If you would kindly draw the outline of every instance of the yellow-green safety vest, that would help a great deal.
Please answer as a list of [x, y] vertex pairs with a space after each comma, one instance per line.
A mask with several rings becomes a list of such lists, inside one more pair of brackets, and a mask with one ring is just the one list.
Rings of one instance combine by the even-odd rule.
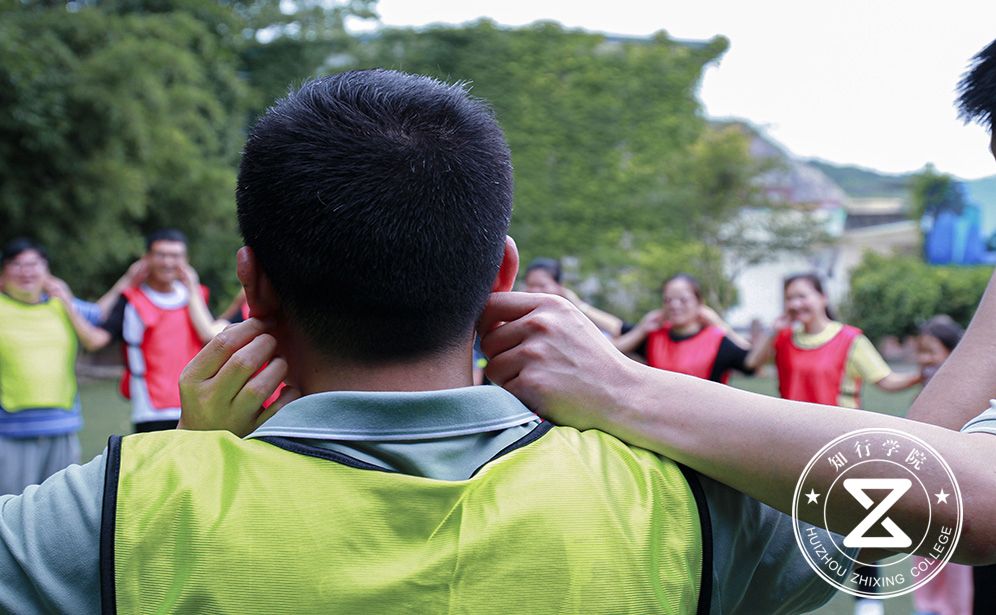
[[226, 432], [159, 432], [110, 439], [101, 536], [101, 577], [103, 612], [138, 613], [531, 613], [708, 613], [711, 568], [707, 511], [695, 475], [645, 450], [632, 448], [605, 433], [542, 425], [465, 480], [448, 481], [389, 472], [336, 452], [280, 438], [242, 440]]
[[25, 304], [0, 293], [0, 406], [9, 413], [34, 408], [72, 408], [77, 394], [77, 382], [75, 374], [75, 363], [78, 347], [77, 336], [61, 301], [53, 300], [37, 304]]

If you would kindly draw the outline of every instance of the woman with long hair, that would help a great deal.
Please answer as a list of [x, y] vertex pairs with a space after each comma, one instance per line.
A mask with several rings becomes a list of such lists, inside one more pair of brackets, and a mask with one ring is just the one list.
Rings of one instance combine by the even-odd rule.
[[749, 367], [756, 368], [773, 358], [777, 369], [780, 395], [786, 399], [860, 409], [860, 392], [863, 382], [870, 382], [885, 391], [901, 391], [921, 382], [920, 373], [898, 373], [893, 371], [860, 329], [837, 321], [831, 315], [829, 303], [819, 276], [811, 272], [791, 276], [784, 281], [785, 312], [775, 323], [773, 334], [752, 350], [746, 361]]

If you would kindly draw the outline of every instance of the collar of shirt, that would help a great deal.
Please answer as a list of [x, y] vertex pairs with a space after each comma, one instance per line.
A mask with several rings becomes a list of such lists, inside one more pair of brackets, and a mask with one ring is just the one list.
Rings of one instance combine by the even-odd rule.
[[177, 309], [186, 305], [188, 301], [188, 291], [186, 286], [181, 282], [174, 280], [170, 291], [165, 293], [155, 290], [145, 283], [141, 284], [141, 289], [149, 299], [154, 304], [162, 309]]
[[831, 321], [826, 325], [822, 331], [813, 334], [807, 333], [803, 330], [796, 331], [793, 335], [793, 342], [801, 348], [810, 349], [816, 348], [827, 343], [842, 330], [843, 324], [836, 321]]
[[510, 393], [496, 386], [475, 386], [463, 388], [423, 392], [327, 392], [305, 396], [289, 404], [251, 434], [249, 438], [278, 437], [348, 441], [402, 441], [452, 437], [504, 430], [540, 419]]
[[540, 424], [540, 420], [508, 392], [496, 386], [478, 386], [430, 392], [333, 392], [308, 395], [289, 404], [253, 433], [250, 438], [292, 439], [301, 445], [334, 451], [388, 471], [442, 480], [462, 480], [470, 478], [478, 469], [524, 437], [529, 436]]

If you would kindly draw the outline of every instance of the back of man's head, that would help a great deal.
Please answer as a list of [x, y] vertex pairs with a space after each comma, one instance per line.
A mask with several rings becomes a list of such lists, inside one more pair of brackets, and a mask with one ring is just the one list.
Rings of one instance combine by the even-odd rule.
[[996, 42], [995, 40], [973, 58], [971, 68], [963, 77], [959, 84], [959, 97], [958, 104], [961, 117], [967, 122], [976, 122], [987, 128], [992, 128], [992, 123], [996, 115]]
[[512, 175], [510, 154], [502, 132], [487, 104], [470, 97], [461, 85], [446, 85], [431, 78], [381, 70], [348, 72], [309, 82], [271, 107], [250, 132], [243, 154], [236, 193], [241, 234], [270, 280], [286, 313], [325, 355], [362, 362], [395, 362], [430, 356], [469, 341], [468, 333], [482, 310], [502, 260], [512, 201]]

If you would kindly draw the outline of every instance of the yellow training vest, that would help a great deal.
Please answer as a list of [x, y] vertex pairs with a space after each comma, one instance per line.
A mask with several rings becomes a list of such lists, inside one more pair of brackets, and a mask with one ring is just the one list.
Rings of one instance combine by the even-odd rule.
[[705, 577], [700, 605], [704, 537], [708, 546], [708, 513], [677, 465], [644, 450], [631, 448], [605, 433], [556, 427], [544, 435], [489, 462], [468, 480], [446, 481], [377, 470], [341, 454], [281, 439], [241, 440], [226, 432], [161, 432], [113, 438], [109, 448], [101, 550], [104, 612], [138, 613], [468, 613], [683, 613], [708, 612], [710, 571]]
[[75, 363], [78, 345], [76, 334], [61, 302], [53, 299], [40, 304], [24, 304], [0, 293], [0, 406], [9, 413], [32, 408], [72, 408], [77, 394]]

